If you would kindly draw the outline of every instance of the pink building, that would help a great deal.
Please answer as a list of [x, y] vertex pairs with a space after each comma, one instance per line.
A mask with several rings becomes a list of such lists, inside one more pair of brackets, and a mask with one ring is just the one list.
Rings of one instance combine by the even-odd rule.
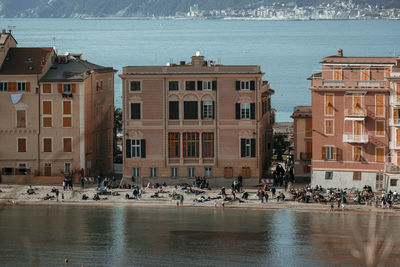
[[165, 66], [125, 66], [121, 75], [123, 86], [123, 101], [124, 159], [123, 176], [130, 179], [132, 176], [144, 178], [191, 178], [198, 176], [221, 178], [231, 178], [241, 175], [245, 178], [259, 178], [267, 172], [272, 151], [271, 110], [270, 97], [273, 92], [268, 83], [262, 81], [263, 74], [259, 66], [230, 66], [218, 65], [213, 61], [206, 61], [203, 56], [196, 55], [187, 63], [183, 61], [178, 65], [172, 64]]
[[396, 63], [396, 57], [345, 57], [340, 49], [338, 55], [322, 58], [322, 72], [312, 75], [311, 79], [312, 103], [312, 185], [321, 185], [325, 187], [353, 188], [351, 187], [362, 188], [365, 184], [377, 189], [382, 188], [385, 184], [385, 163], [390, 160], [389, 140], [393, 137], [393, 130], [390, 123], [393, 116], [389, 98], [394, 88], [390, 84], [389, 80]]
[[38, 183], [45, 182], [54, 183], [62, 181], [64, 174], [76, 172], [92, 175], [113, 171], [113, 142], [114, 76], [115, 70], [96, 65], [82, 59], [80, 54], [57, 55], [52, 47], [19, 48], [11, 33], [3, 31], [0, 36], [0, 107], [1, 111], [0, 120], [0, 165], [2, 182], [29, 183]]

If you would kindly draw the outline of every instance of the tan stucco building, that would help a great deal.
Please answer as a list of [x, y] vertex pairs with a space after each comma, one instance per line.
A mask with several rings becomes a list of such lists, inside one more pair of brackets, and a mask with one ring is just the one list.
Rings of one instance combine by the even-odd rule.
[[263, 74], [259, 66], [232, 66], [218, 65], [213, 61], [206, 61], [203, 56], [196, 55], [188, 62], [182, 62], [165, 66], [124, 66], [122, 75], [123, 93], [124, 164], [123, 171], [124, 177], [191, 178], [196, 176], [222, 178], [231, 178], [241, 175], [245, 178], [259, 178], [267, 172], [272, 150], [272, 120], [270, 98], [273, 92], [268, 83], [262, 80]]
[[2, 112], [0, 116], [0, 162], [2, 182], [57, 182], [64, 177], [61, 173], [69, 173], [79, 171], [87, 175], [105, 174], [112, 171], [112, 166], [114, 91], [114, 69], [96, 65], [82, 59], [80, 54], [57, 55], [53, 48], [18, 48], [15, 40], [10, 33], [3, 31], [0, 37], [0, 108]]

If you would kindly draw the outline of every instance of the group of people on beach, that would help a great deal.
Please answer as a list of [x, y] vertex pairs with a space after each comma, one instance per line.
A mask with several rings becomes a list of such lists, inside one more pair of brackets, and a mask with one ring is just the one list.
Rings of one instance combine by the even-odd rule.
[[290, 161], [286, 163], [285, 164], [286, 168], [285, 169], [281, 166], [283, 165], [278, 164], [272, 174], [273, 182], [273, 186], [277, 187], [278, 186], [282, 187], [284, 186], [286, 191], [288, 188], [289, 184], [293, 184], [294, 182], [294, 174], [293, 167], [294, 167]]

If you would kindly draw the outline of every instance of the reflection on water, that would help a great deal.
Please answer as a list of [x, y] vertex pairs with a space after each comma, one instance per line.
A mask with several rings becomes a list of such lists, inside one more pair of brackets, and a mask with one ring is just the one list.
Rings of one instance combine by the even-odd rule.
[[[209, 266], [224, 265], [312, 266], [329, 265], [363, 265], [351, 254], [357, 249], [362, 251], [362, 246], [368, 239], [369, 216], [353, 214], [327, 214], [295, 212], [288, 210], [272, 211], [174, 208], [150, 209], [127, 207], [49, 207], [11, 206], [0, 209], [0, 266], [63, 266], [65, 257], [70, 258], [70, 265], [101, 266], [162, 265], [205, 265]], [[387, 217], [377, 216], [377, 226], [375, 232], [378, 239], [385, 239], [385, 234], [390, 233], [394, 243], [394, 248], [386, 265], [395, 266], [399, 264], [399, 238], [392, 229], [397, 229], [400, 225], [400, 217]], [[383, 244], [377, 242], [378, 250]]]

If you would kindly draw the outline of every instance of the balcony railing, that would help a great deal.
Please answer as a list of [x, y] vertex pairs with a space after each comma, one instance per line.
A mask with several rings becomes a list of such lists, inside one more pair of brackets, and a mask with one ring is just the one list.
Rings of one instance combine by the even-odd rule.
[[398, 166], [392, 163], [388, 163], [386, 164], [385, 165], [385, 169], [387, 173], [399, 174], [400, 172], [400, 166]]
[[310, 161], [312, 158], [312, 153], [308, 152], [300, 152], [300, 160], [306, 161]]
[[400, 119], [396, 119], [390, 118], [389, 121], [389, 126], [400, 126]]
[[390, 104], [393, 105], [400, 105], [400, 96], [390, 96]]
[[367, 112], [366, 108], [361, 108], [359, 109], [345, 109], [344, 112], [344, 116], [349, 117], [365, 117], [367, 116]]
[[400, 150], [400, 144], [396, 144], [398, 143], [394, 141], [390, 141], [389, 146], [390, 149], [395, 150]]
[[350, 143], [368, 143], [369, 138], [368, 135], [364, 134], [364, 135], [344, 134], [343, 135], [343, 142]]

